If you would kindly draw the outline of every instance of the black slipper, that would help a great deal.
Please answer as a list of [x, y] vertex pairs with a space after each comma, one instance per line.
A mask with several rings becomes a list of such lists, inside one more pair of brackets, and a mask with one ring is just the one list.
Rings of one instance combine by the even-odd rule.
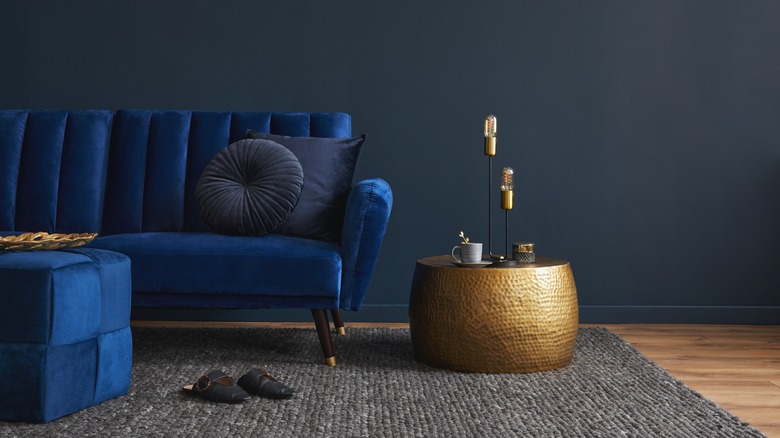
[[238, 380], [238, 385], [249, 393], [265, 397], [278, 399], [289, 398], [293, 396], [296, 391], [279, 382], [269, 374], [266, 370], [262, 369], [252, 368]]
[[202, 397], [209, 400], [221, 403], [240, 403], [252, 397], [240, 387], [236, 386], [232, 377], [219, 370], [213, 370], [198, 379], [194, 385], [188, 385], [181, 388], [185, 393]]

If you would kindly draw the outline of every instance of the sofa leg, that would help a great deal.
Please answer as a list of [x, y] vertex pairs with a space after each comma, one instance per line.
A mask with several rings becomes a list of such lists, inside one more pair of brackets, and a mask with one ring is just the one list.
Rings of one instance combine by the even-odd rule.
[[325, 359], [327, 365], [332, 367], [336, 365], [336, 359], [334, 353], [327, 312], [325, 309], [311, 309], [311, 311], [315, 324]]
[[346, 334], [343, 320], [341, 314], [340, 309], [336, 308], [337, 309], [331, 309], [332, 318], [334, 323], [334, 327], [337, 334], [342, 335]]

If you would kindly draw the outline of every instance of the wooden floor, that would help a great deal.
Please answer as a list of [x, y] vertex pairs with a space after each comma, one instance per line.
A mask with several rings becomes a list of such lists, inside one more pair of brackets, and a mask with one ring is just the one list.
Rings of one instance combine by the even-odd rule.
[[[698, 325], [655, 325], [582, 325], [605, 327], [619, 335], [650, 359], [664, 368], [672, 375], [696, 391], [772, 438], [780, 438], [780, 326]], [[300, 327], [313, 328], [313, 323], [219, 323], [134, 321], [132, 326], [158, 326], [273, 327]], [[376, 327], [407, 328], [408, 324], [347, 323], [347, 327]]]

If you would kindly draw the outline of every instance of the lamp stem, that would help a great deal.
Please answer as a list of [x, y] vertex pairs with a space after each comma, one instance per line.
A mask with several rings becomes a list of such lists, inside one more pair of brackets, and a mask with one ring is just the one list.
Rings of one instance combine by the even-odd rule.
[[508, 223], [509, 225], [508, 218], [509, 210], [505, 210], [505, 260], [509, 260], [510, 259], [508, 249], [508, 244], [509, 240], [508, 235], [509, 228]]
[[489, 155], [488, 158], [489, 165], [488, 166], [488, 250], [489, 256], [491, 260], [493, 259], [492, 246], [492, 185], [491, 181], [492, 171], [492, 155]]

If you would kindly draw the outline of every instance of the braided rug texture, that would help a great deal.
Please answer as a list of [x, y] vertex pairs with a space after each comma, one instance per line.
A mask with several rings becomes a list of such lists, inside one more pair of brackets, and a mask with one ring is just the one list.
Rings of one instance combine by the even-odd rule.
[[[134, 364], [130, 394], [43, 425], [0, 422], [0, 436], [81, 436], [352, 437], [759, 437], [763, 435], [688, 388], [607, 329], [580, 328], [573, 363], [564, 369], [540, 373], [494, 375], [461, 373], [429, 367], [414, 360], [409, 329], [348, 329], [347, 336], [333, 336], [339, 366], [333, 369], [324, 365], [316, 333], [313, 329], [169, 329], [133, 328]], [[218, 404], [183, 394], [180, 389], [212, 369], [221, 369], [237, 379], [252, 367], [264, 367], [279, 380], [298, 391], [290, 400], [273, 400], [255, 397], [240, 405]]]

